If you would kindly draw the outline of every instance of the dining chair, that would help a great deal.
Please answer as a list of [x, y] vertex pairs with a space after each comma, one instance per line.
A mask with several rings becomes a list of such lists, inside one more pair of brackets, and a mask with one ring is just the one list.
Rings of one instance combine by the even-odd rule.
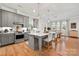
[[57, 48], [59, 44], [60, 42], [61, 44], [61, 35], [60, 34], [62, 33], [56, 33], [53, 40], [52, 45], [52, 46], [56, 51], [57, 49]]
[[54, 32], [53, 36], [52, 46], [55, 50], [57, 46], [57, 41], [58, 35], [59, 34], [55, 33]]
[[55, 33], [50, 32], [48, 35], [48, 37], [43, 40], [44, 46], [45, 47], [48, 49], [51, 47], [52, 49], [52, 43], [54, 40], [56, 36], [55, 37]]

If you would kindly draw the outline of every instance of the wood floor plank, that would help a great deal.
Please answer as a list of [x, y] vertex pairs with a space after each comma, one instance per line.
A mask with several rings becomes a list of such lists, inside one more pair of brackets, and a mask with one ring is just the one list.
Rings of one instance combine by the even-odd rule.
[[6, 52], [7, 57], [8, 56], [16, 56], [15, 52], [12, 45], [8, 46], [6, 48], [7, 51]]
[[15, 52], [17, 56], [25, 56], [25, 53], [21, 50], [24, 48], [20, 48], [20, 45], [18, 44], [14, 45], [13, 45]]
[[6, 48], [7, 47], [0, 47], [0, 56], [6, 56], [6, 50], [7, 52]]

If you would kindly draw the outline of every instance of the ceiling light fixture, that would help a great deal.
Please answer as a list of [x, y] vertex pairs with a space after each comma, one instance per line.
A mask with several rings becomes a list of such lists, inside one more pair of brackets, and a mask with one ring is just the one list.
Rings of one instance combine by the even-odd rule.
[[40, 3], [37, 3], [37, 7], [38, 11], [37, 17], [41, 16], [39, 14], [39, 7]]
[[49, 9], [47, 10], [48, 14], [48, 24], [50, 21], [50, 10]]
[[33, 10], [34, 14], [36, 11], [34, 8]]

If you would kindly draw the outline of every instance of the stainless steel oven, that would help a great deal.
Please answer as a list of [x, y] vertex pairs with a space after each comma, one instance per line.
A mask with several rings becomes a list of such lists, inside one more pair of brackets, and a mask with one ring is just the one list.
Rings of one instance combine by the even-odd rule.
[[16, 40], [21, 39], [25, 38], [24, 37], [24, 34], [19, 34], [17, 35], [16, 36]]
[[24, 33], [15, 33], [15, 44], [16, 42], [20, 42], [24, 41]]

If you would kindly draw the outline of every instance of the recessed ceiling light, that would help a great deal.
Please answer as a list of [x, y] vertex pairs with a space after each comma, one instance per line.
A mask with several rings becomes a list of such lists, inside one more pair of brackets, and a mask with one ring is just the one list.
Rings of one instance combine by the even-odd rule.
[[33, 10], [34, 14], [36, 11], [34, 8]]

